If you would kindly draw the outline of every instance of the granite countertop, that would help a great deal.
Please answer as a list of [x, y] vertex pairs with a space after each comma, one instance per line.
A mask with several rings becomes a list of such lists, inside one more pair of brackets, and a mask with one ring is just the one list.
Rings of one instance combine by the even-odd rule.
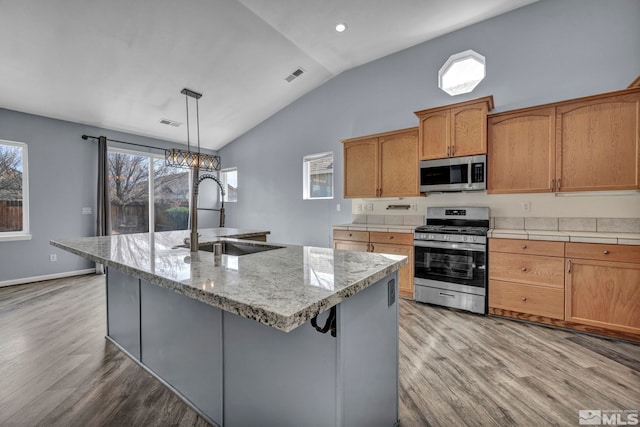
[[487, 237], [494, 238], [558, 241], [571, 242], [635, 245], [640, 245], [640, 233], [612, 232], [580, 231], [568, 231], [517, 229], [490, 229]]
[[[335, 250], [326, 248], [286, 245], [279, 249], [239, 256], [225, 255], [215, 256], [209, 252], [190, 253], [189, 249], [180, 247], [190, 231], [179, 231], [78, 238], [50, 241], [52, 245], [97, 262], [229, 312], [251, 319], [285, 332], [289, 332], [312, 318], [378, 281], [408, 262], [404, 256]], [[242, 237], [262, 235], [270, 232], [224, 228], [199, 230], [201, 244], [230, 240], [229, 237]], [[272, 246], [275, 244], [255, 242], [250, 244]]]

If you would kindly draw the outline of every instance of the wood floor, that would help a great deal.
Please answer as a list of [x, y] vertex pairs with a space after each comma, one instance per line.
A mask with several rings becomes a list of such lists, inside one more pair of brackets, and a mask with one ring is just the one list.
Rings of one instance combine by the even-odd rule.
[[[640, 346], [496, 318], [479, 316], [401, 300], [400, 305], [400, 426], [515, 426], [578, 425], [578, 409], [640, 410]], [[206, 422], [158, 382], [105, 339], [105, 308], [104, 279], [100, 276], [85, 276], [0, 289], [0, 426], [207, 426]]]

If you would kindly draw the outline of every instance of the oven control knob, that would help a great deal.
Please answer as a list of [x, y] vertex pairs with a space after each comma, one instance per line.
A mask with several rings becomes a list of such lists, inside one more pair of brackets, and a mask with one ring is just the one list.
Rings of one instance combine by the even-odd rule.
[[467, 236], [463, 236], [463, 241], [467, 242], [465, 241], [467, 241]]
[[476, 235], [475, 237], [474, 235], [472, 238], [472, 242], [473, 240], [475, 242], [477, 239]]
[[446, 240], [450, 240], [450, 236], [449, 235], [445, 235], [444, 238]]
[[434, 239], [434, 235], [430, 234], [428, 235], [428, 239]]

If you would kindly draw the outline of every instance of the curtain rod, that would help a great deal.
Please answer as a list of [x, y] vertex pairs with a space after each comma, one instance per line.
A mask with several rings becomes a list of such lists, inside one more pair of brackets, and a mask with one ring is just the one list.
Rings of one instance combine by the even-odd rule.
[[[106, 138], [107, 141], [125, 144], [143, 147], [153, 149], [160, 150], [164, 151], [166, 149], [157, 147], [147, 145], [134, 143], [123, 141], [112, 139]], [[82, 135], [82, 140], [86, 140], [90, 139], [97, 140], [100, 138], [98, 137], [87, 135]]]

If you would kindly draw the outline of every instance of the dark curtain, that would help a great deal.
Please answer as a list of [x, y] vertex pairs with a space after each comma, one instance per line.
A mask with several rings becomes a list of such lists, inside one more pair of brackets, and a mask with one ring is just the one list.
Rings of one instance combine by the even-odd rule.
[[[107, 137], [100, 136], [98, 140], [98, 171], [97, 194], [97, 229], [96, 236], [106, 236], [111, 234], [110, 206], [109, 197], [108, 168]], [[104, 274], [104, 265], [96, 263], [96, 274]]]

